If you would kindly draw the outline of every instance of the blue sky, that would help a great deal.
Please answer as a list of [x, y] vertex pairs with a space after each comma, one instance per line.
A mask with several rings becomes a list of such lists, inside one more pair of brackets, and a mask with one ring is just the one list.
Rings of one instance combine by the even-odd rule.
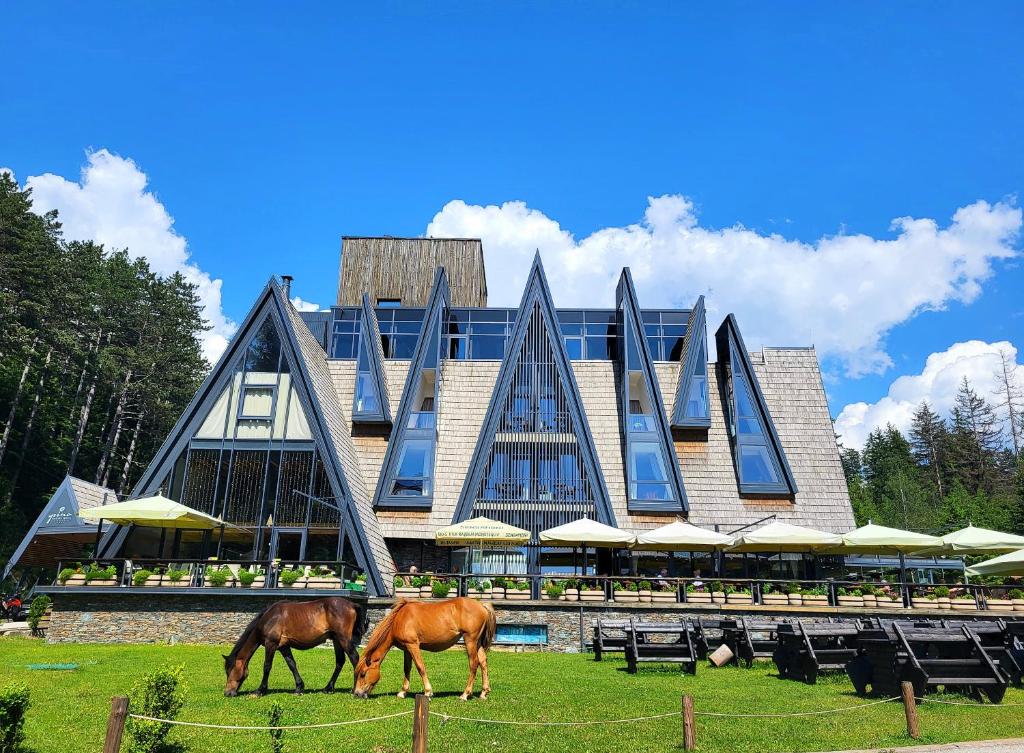
[[[515, 281], [532, 243], [556, 271], [582, 255], [597, 259], [596, 279], [630, 263], [647, 306], [709, 295], [713, 327], [729, 309], [764, 344], [818, 344], [834, 416], [858, 401], [877, 409], [860, 423], [899, 415], [878, 406], [899, 376], [921, 376], [895, 398], [904, 402], [924, 396], [939, 403], [954, 364], [969, 358], [972, 376], [986, 373], [993, 348], [950, 349], [968, 341], [1022, 345], [1024, 310], [1017, 197], [1024, 181], [1023, 7], [1020, 3], [786, 4], [366, 4], [256, 3], [94, 4], [38, 2], [0, 9], [6, 52], [0, 87], [0, 164], [32, 184], [43, 203], [62, 209], [71, 234], [86, 234], [207, 274], [212, 291], [221, 279], [222, 330], [228, 335], [270, 274], [291, 273], [303, 300], [331, 303], [341, 234], [407, 234], [480, 229], [490, 268]], [[927, 233], [897, 240], [895, 268], [884, 263], [895, 217], [933, 219], [941, 236], [958, 208], [988, 204], [935, 244], [952, 244], [931, 280]], [[863, 236], [863, 242], [831, 250], [809, 285], [778, 288], [774, 277], [796, 275], [823, 250], [822, 239]], [[755, 279], [728, 290], [750, 244], [762, 246]], [[687, 242], [727, 247], [723, 269], [704, 274], [716, 257], [692, 255]], [[842, 253], [878, 269], [843, 286]], [[124, 190], [99, 190], [102, 178], [124, 181]], [[95, 168], [95, 192], [83, 191], [88, 166]], [[875, 313], [905, 293], [910, 304]], [[862, 292], [875, 284], [886, 292], [876, 299]]]

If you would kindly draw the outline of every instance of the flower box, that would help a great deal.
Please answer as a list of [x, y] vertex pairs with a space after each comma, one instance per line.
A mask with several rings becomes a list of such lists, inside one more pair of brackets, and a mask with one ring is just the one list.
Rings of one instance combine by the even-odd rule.
[[306, 579], [307, 584], [307, 588], [314, 589], [341, 589], [341, 581], [339, 578], [330, 576], [312, 576]]
[[939, 609], [947, 610], [951, 609], [951, 601], [949, 597], [937, 597], [936, 602]]
[[289, 585], [279, 578], [278, 581], [278, 587], [282, 588], [299, 589], [306, 589], [307, 578], [301, 577], [293, 583]]
[[578, 589], [570, 588], [565, 590], [564, 597], [566, 601], [578, 601], [580, 593]]
[[[190, 580], [188, 575], [184, 576], [177, 581], [172, 581], [168, 579], [166, 574], [160, 584], [163, 587], [183, 588], [189, 586]], [[146, 586], [150, 585], [147, 579]]]
[[473, 599], [482, 600], [489, 599], [491, 596], [491, 590], [489, 589], [478, 590], [474, 588], [468, 591], [468, 596]]
[[987, 601], [988, 608], [993, 611], [1008, 612], [1013, 612], [1013, 601], [1008, 599], [1003, 599], [989, 598]]
[[726, 594], [723, 592], [711, 592], [711, 602], [718, 604], [726, 604]]
[[510, 590], [506, 589], [505, 596], [506, 600], [529, 600], [531, 597], [531, 593], [529, 589], [523, 590], [514, 589]]
[[916, 596], [911, 598], [911, 603], [913, 608], [936, 609], [937, 607], [937, 600], [917, 597]]
[[967, 599], [954, 598], [950, 600], [951, 608], [957, 611], [962, 611], [977, 610], [977, 604], [973, 598]]
[[866, 594], [861, 597], [863, 602], [863, 606], [867, 608], [877, 608], [877, 597], [873, 594]]
[[838, 595], [838, 603], [840, 607], [864, 607], [864, 601], [862, 596], [844, 595]]
[[541, 600], [546, 601], [559, 601], [564, 600], [564, 594], [555, 595], [555, 596], [550, 595], [545, 592], [541, 592]]
[[804, 601], [802, 594], [789, 594], [787, 595], [789, 605], [794, 606], [802, 606]]
[[762, 594], [762, 602], [764, 605], [779, 606], [788, 605], [789, 602], [787, 594], [773, 593]]
[[[712, 594], [707, 592], [686, 592], [685, 596], [687, 603], [704, 604], [708, 604], [712, 603]], [[718, 603], [724, 603], [724, 594], [722, 594], [723, 602]]]
[[408, 586], [397, 587], [395, 594], [396, 598], [414, 599], [419, 597], [421, 588]]
[[86, 585], [93, 587], [116, 587], [118, 583], [116, 579], [94, 579], [90, 581], [87, 581]]
[[1012, 599], [1013, 611], [1016, 612], [1024, 612], [1024, 599]]
[[86, 583], [86, 576], [82, 573], [78, 573], [73, 575], [65, 581], [64, 586], [84, 586]]
[[674, 603], [678, 600], [675, 591], [654, 591], [651, 596], [652, 602], [655, 603]]
[[419, 598], [431, 598], [432, 594], [432, 588], [430, 585], [426, 585], [419, 588]]
[[752, 604], [752, 595], [748, 593], [730, 593], [726, 595], [726, 603], [731, 604], [747, 605]]
[[648, 590], [640, 590], [638, 593], [640, 602], [648, 603], [652, 601], [652, 591]]
[[620, 590], [614, 592], [613, 597], [615, 602], [630, 603], [637, 603], [639, 600], [639, 595], [637, 591]]
[[605, 601], [605, 596], [604, 591], [599, 589], [582, 589], [579, 594], [580, 601]]
[[146, 580], [143, 585], [146, 587], [160, 587], [163, 583], [168, 582], [165, 575], [154, 574], [149, 576]]
[[802, 596], [803, 602], [803, 606], [812, 607], [829, 607], [829, 599], [827, 594], [806, 594]]
[[496, 586], [491, 588], [491, 600], [505, 600], [506, 590], [504, 587], [498, 587]]

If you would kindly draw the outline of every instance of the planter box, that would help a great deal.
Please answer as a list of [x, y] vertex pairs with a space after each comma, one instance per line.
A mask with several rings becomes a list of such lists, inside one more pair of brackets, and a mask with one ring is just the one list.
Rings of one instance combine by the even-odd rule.
[[863, 597], [859, 596], [843, 595], [838, 595], [838, 603], [840, 607], [863, 607], [864, 605]]
[[307, 588], [318, 589], [341, 589], [341, 580], [336, 577], [330, 577], [312, 576], [307, 579]]
[[957, 599], [950, 599], [951, 609], [958, 611], [968, 611], [977, 609], [977, 604], [973, 599], [969, 600]]
[[614, 601], [624, 603], [637, 603], [639, 600], [639, 595], [637, 592], [629, 591], [616, 591], [613, 595]]
[[551, 596], [544, 592], [541, 592], [541, 600], [548, 601], [560, 601], [564, 600], [564, 594], [556, 596]]
[[788, 605], [789, 602], [787, 594], [770, 593], [768, 594], [762, 594], [762, 603], [765, 605], [771, 605], [775, 606]]
[[[687, 603], [704, 604], [708, 604], [712, 603], [712, 594], [705, 592], [688, 592], [685, 595]], [[724, 594], [723, 596], [723, 602], [718, 603], [724, 603]]]
[[711, 592], [711, 602], [718, 604], [726, 604], [726, 596], [724, 592]]
[[653, 603], [676, 603], [677, 599], [676, 593], [673, 591], [656, 591], [652, 593], [651, 598]]
[[804, 598], [802, 594], [788, 594], [787, 597], [789, 605], [796, 606], [802, 606], [804, 602]]
[[432, 594], [432, 588], [429, 586], [421, 586], [419, 589], [419, 594], [420, 598], [431, 598]]
[[162, 585], [166, 580], [166, 576], [154, 574], [149, 576], [146, 580], [143, 585], [146, 587], [157, 587]]
[[564, 597], [566, 601], [579, 601], [579, 589], [566, 589], [564, 593]]
[[119, 582], [115, 579], [96, 579], [87, 582], [86, 585], [93, 587], [116, 587]]
[[66, 586], [81, 586], [85, 585], [86, 581], [84, 574], [75, 574], [70, 577], [64, 584]]
[[639, 598], [640, 602], [648, 603], [652, 601], [652, 591], [648, 590], [639, 590]]
[[490, 591], [486, 589], [482, 591], [475, 589], [470, 589], [468, 592], [468, 597], [473, 599], [482, 600], [490, 598]]
[[813, 607], [829, 607], [829, 599], [827, 595], [817, 594], [819, 595], [802, 595], [804, 606]]
[[863, 606], [867, 608], [873, 608], [877, 607], [877, 598], [873, 595], [866, 595], [862, 596]]
[[190, 583], [190, 577], [187, 575], [175, 582], [169, 580], [165, 577], [161, 584], [162, 587], [166, 587], [181, 588], [188, 587]]
[[911, 602], [913, 608], [919, 608], [934, 609], [938, 608], [936, 599], [929, 599], [912, 597]]
[[1013, 609], [1014, 612], [1024, 612], [1024, 599], [1012, 599]]
[[[579, 595], [580, 601], [605, 601], [605, 596], [604, 591], [600, 590], [581, 590]], [[1024, 602], [1022, 602], [1022, 611], [1024, 611]]]
[[531, 596], [530, 590], [506, 590], [505, 596], [506, 600], [530, 600]]
[[1013, 611], [1013, 604], [1012, 600], [1004, 599], [995, 599], [991, 598], [987, 600], [988, 608], [993, 611], [1009, 612]]
[[306, 579], [307, 578], [303, 577], [294, 582], [293, 584], [289, 585], [278, 579], [278, 588], [302, 589], [306, 588]]
[[731, 604], [749, 605], [752, 604], [752, 594], [747, 594], [733, 593], [726, 596], [726, 603]]
[[398, 587], [395, 594], [396, 598], [401, 598], [412, 599], [419, 598], [420, 593], [420, 589], [416, 587]]

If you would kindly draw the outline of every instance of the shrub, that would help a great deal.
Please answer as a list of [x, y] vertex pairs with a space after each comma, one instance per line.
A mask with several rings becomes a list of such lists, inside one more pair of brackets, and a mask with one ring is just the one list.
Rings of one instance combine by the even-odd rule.
[[721, 581], [715, 581], [711, 583], [711, 591], [714, 593], [724, 593], [724, 587]]
[[530, 586], [529, 582], [525, 580], [517, 580], [514, 586], [515, 590], [520, 591], [524, 591], [529, 590]]
[[[163, 668], [145, 676], [140, 684], [132, 690], [130, 707], [135, 714], [163, 719], [174, 720], [184, 704], [185, 689], [182, 680], [184, 665]], [[166, 740], [172, 726], [164, 723], [129, 718], [128, 727], [128, 744], [127, 749], [129, 753], [167, 753], [179, 748]]]
[[563, 588], [560, 584], [550, 581], [545, 585], [545, 593], [549, 598], [556, 599], [563, 594]]
[[849, 595], [849, 591], [844, 587], [840, 587], [836, 589], [837, 596], [847, 596]]
[[[283, 708], [277, 701], [273, 701], [270, 706], [268, 714], [268, 726], [273, 727], [280, 727], [283, 715]], [[272, 753], [283, 753], [284, 749], [283, 737], [284, 733], [284, 729], [270, 729], [268, 732], [270, 737]]]
[[446, 598], [451, 590], [447, 580], [435, 580], [431, 586], [431, 593], [434, 598]]
[[367, 576], [364, 572], [359, 574], [354, 577], [354, 582], [359, 583], [365, 584], [367, 581]]
[[256, 573], [252, 572], [247, 569], [241, 569], [238, 574], [238, 579], [241, 585], [247, 587], [252, 585], [257, 577]]
[[132, 577], [133, 586], [144, 586], [148, 578], [154, 574], [151, 570], [145, 569], [139, 569]]
[[24, 736], [23, 728], [25, 715], [30, 703], [30, 695], [28, 687], [23, 685], [13, 685], [0, 688], [0, 753], [14, 753], [20, 749]]
[[639, 583], [639, 591], [650, 591], [652, 588], [651, 581], [644, 580]]
[[81, 568], [67, 567], [61, 570], [58, 575], [58, 582], [62, 585], [66, 585], [67, 582], [72, 576], [81, 572]]
[[232, 576], [231, 572], [225, 565], [215, 569], [208, 569], [206, 572], [206, 579], [211, 586], [218, 587], [224, 587]]
[[393, 579], [393, 586], [395, 589], [400, 588], [405, 588], [405, 583], [404, 578], [400, 576], [395, 576]]
[[493, 583], [493, 587], [498, 588], [506, 588], [507, 584], [507, 579], [499, 576], [494, 578]]
[[615, 581], [612, 585], [612, 589], [615, 593], [616, 592], [623, 590], [623, 585], [620, 581]]
[[411, 579], [411, 583], [412, 587], [420, 588], [424, 586], [430, 586], [430, 581], [429, 577], [420, 575], [422, 576], [415, 576]]
[[968, 591], [964, 590], [956, 593], [952, 595], [952, 598], [958, 600], [971, 601], [975, 601], [973, 594]]
[[40, 620], [52, 603], [52, 601], [47, 595], [43, 594], [35, 597], [31, 603], [27, 619], [29, 626], [33, 632], [37, 631]]
[[934, 589], [934, 593], [936, 597], [941, 598], [949, 598], [950, 594], [950, 589], [946, 586], [939, 586]]
[[91, 563], [85, 570], [86, 581], [90, 582], [94, 580], [114, 580], [117, 576], [117, 571], [115, 565], [110, 565], [106, 567], [101, 567], [96, 563]]
[[1018, 588], [1014, 588], [1009, 591], [1007, 595], [1008, 598], [1013, 599], [1019, 600], [1024, 599], [1024, 590]]
[[302, 577], [302, 573], [300, 570], [292, 569], [286, 569], [280, 573], [279, 579], [282, 584], [289, 586], [294, 585]]
[[477, 587], [478, 591], [482, 592], [491, 589], [492, 587], [491, 581], [488, 579], [483, 579], [478, 582]]
[[574, 589], [578, 590], [580, 585], [578, 579], [565, 579], [562, 584], [564, 589]]
[[854, 588], [850, 593], [850, 595], [855, 597], [859, 597], [863, 596], [863, 592], [861, 588]]
[[166, 572], [166, 579], [172, 583], [178, 583], [184, 579], [188, 574], [187, 570], [170, 567]]
[[809, 588], [804, 590], [802, 594], [809, 595], [820, 596], [827, 595], [827, 590], [825, 586], [816, 586], [818, 587]]

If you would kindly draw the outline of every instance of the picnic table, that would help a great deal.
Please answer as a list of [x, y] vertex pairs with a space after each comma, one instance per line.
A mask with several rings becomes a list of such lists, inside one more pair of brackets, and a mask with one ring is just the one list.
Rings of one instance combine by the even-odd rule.
[[856, 622], [846, 622], [808, 623], [798, 622], [794, 624], [780, 626], [777, 645], [773, 658], [781, 677], [798, 680], [815, 685], [818, 674], [823, 671], [845, 671], [846, 664], [857, 657], [859, 638], [863, 628]]
[[637, 666], [639, 662], [679, 663], [687, 673], [695, 675], [698, 658], [694, 638], [694, 628], [688, 620], [681, 620], [677, 622], [653, 623], [632, 623], [625, 627], [627, 672], [633, 674], [637, 672]]

